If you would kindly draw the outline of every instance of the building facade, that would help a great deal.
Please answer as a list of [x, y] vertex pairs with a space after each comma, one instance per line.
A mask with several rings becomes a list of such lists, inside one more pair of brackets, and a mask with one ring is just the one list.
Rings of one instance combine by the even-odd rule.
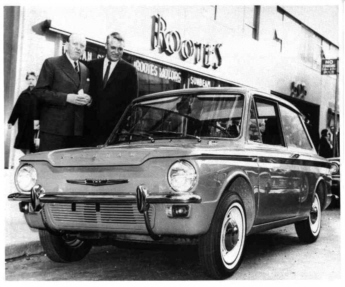
[[[310, 122], [309, 130], [316, 146], [321, 129], [334, 127], [335, 111], [340, 110], [335, 107], [336, 75], [321, 75], [321, 59], [337, 59], [339, 54], [338, 39], [308, 24], [308, 11], [302, 14], [290, 7], [278, 6], [141, 6], [87, 7], [67, 10], [63, 7], [35, 7], [31, 6], [13, 7], [4, 7], [4, 106], [5, 126], [13, 106], [20, 92], [25, 89], [25, 77], [27, 72], [32, 71], [38, 73], [45, 58], [61, 55], [64, 51], [64, 45], [70, 33], [81, 33], [87, 37], [87, 48], [84, 56], [85, 60], [103, 57], [105, 53], [104, 44], [107, 34], [116, 31], [122, 34], [126, 41], [124, 58], [135, 66], [138, 70], [140, 95], [166, 90], [196, 87], [243, 86], [255, 88], [285, 98], [297, 106]], [[15, 133], [5, 129], [5, 168], [10, 168], [16, 164], [14, 158], [16, 152], [13, 148]], [[338, 20], [337, 6], [327, 6], [324, 10], [330, 9], [331, 13], [319, 15], [320, 19], [327, 18], [326, 23], [333, 23], [336, 28]], [[320, 9], [315, 12], [311, 6], [310, 17], [315, 17]]]

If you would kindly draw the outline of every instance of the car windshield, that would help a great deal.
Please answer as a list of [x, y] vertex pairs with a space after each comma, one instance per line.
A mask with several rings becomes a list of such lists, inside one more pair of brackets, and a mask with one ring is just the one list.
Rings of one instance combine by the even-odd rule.
[[199, 140], [204, 137], [219, 138], [236, 138], [240, 135], [241, 127], [244, 96], [237, 94], [224, 94], [196, 95], [192, 95], [186, 95], [161, 98], [137, 102], [128, 108], [117, 129], [112, 135], [108, 142], [109, 145], [124, 142], [147, 140], [153, 142], [160, 139], [194, 138]]

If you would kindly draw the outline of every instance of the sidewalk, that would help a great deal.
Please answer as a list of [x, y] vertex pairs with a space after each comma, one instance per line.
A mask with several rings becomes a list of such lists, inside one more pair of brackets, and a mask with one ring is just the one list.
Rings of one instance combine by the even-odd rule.
[[17, 192], [14, 182], [14, 177], [15, 169], [2, 169], [3, 193], [4, 207], [5, 231], [5, 259], [10, 259], [26, 255], [31, 255], [43, 252], [39, 239], [38, 230], [36, 229], [31, 229], [27, 224], [24, 215], [19, 210], [19, 203], [10, 201], [7, 198], [10, 193]]

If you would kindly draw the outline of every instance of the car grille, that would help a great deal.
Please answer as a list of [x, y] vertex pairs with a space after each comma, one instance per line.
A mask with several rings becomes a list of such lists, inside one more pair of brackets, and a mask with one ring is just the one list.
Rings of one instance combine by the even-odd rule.
[[[143, 214], [140, 214], [135, 203], [122, 203], [112, 204], [102, 203], [97, 205], [94, 203], [79, 203], [75, 204], [67, 203], [53, 203], [48, 205], [46, 210], [49, 215], [48, 217], [53, 225], [57, 228], [62, 229], [87, 230], [112, 231], [126, 231], [130, 230], [137, 231], [141, 230], [146, 231], [145, 223]], [[150, 206], [149, 215], [151, 226], [154, 221], [154, 207]]]

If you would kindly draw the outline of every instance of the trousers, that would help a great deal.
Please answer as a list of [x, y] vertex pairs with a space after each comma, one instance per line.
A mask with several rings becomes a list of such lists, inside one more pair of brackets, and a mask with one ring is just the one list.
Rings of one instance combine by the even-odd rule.
[[65, 136], [47, 133], [41, 131], [40, 134], [40, 144], [39, 151], [48, 151], [60, 149], [69, 148], [81, 147], [82, 145], [82, 137], [80, 136]]

